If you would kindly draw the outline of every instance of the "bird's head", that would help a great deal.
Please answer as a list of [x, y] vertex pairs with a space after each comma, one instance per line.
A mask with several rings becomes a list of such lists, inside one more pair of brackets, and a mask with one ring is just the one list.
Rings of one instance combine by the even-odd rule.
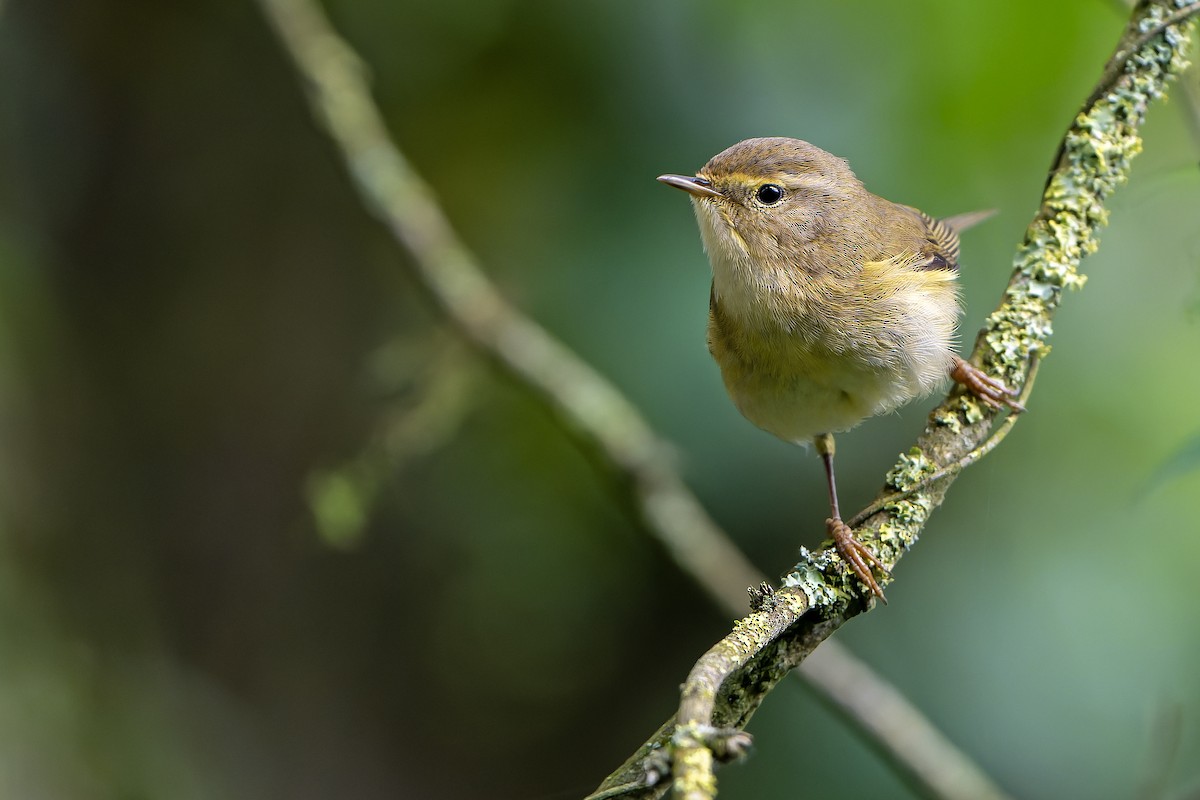
[[715, 156], [694, 176], [668, 174], [657, 177], [659, 181], [690, 193], [706, 249], [714, 260], [740, 261], [752, 264], [777, 263], [782, 259], [794, 261], [798, 252], [808, 248], [827, 231], [840, 229], [845, 223], [845, 212], [859, 204], [866, 191], [844, 160], [806, 142], [792, 138], [774, 137], [743, 140]]

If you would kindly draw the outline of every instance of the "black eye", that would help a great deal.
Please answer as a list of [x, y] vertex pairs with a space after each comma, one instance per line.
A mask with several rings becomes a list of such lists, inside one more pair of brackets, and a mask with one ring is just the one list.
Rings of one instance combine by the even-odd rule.
[[769, 206], [774, 205], [781, 201], [785, 191], [778, 185], [769, 183], [761, 186], [757, 189], [756, 196], [761, 203]]

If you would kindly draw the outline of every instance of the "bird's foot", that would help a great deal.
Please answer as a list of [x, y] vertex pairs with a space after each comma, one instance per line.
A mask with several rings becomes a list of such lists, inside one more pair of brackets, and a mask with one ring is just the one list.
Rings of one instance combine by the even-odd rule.
[[972, 394], [990, 408], [997, 409], [1003, 404], [1016, 412], [1022, 412], [1026, 409], [1015, 398], [1018, 392], [1009, 388], [1001, 381], [988, 375], [979, 368], [962, 358], [955, 356], [950, 375], [953, 380], [962, 385]]
[[872, 566], [888, 576], [891, 574], [885, 565], [864, 545], [855, 538], [851, 529], [839, 518], [826, 519], [827, 530], [839, 554], [859, 580], [877, 597], [886, 605], [887, 601], [882, 590], [872, 575]]

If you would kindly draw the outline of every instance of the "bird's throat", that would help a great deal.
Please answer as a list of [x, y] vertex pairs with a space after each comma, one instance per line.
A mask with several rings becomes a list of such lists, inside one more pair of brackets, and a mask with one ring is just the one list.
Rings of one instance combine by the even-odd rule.
[[750, 254], [748, 244], [725, 219], [720, 210], [711, 202], [699, 201], [694, 205], [704, 247], [708, 255], [713, 275], [713, 292], [727, 314], [744, 323], [749, 323], [763, 316], [771, 303], [772, 285], [778, 282], [758, 268]]

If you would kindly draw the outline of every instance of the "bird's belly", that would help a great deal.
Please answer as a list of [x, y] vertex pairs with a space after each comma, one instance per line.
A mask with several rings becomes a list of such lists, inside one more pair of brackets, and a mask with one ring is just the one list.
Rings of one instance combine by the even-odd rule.
[[929, 320], [930, 314], [911, 313], [905, 297], [892, 299], [903, 309], [878, 320], [870, 319], [842, 327], [823, 325], [809, 317], [787, 328], [732, 323], [715, 303], [710, 318], [708, 346], [721, 371], [725, 387], [739, 411], [755, 425], [788, 442], [804, 443], [817, 434], [847, 431], [869, 416], [887, 413], [935, 388], [947, 376], [953, 356], [951, 348], [955, 308], [951, 302], [943, 319]]
[[802, 375], [742, 375], [733, 381], [725, 374], [727, 390], [739, 411], [756, 426], [786, 441], [804, 444], [817, 434], [849, 430], [867, 417], [893, 408], [909, 396], [899, 381], [885, 374], [841, 374], [835, 382]]
[[817, 434], [846, 431], [865, 419], [897, 408], [920, 393], [911, 376], [887, 367], [859, 365], [851, 367], [845, 363], [827, 372], [810, 364], [795, 371], [761, 372], [756, 369], [721, 368], [726, 388], [741, 414], [757, 426], [781, 439], [799, 444], [806, 443]]

